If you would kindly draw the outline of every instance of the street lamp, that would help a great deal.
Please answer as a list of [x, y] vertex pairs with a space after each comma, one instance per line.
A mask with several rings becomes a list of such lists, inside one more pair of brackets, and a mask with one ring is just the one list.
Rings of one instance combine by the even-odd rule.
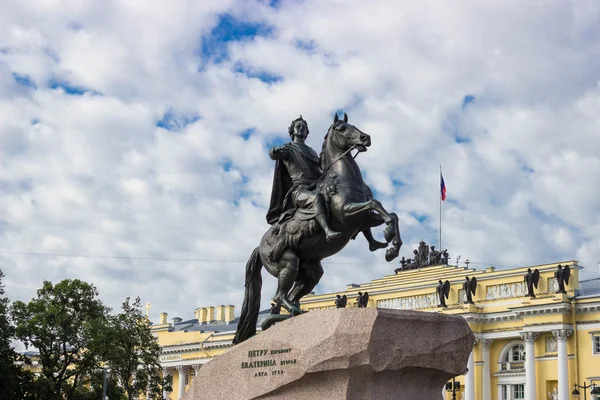
[[452, 383], [448, 382], [446, 385], [446, 390], [448, 391], [452, 391], [452, 400], [456, 400], [456, 391], [460, 390], [460, 382], [456, 382], [454, 376], [452, 379]]
[[107, 394], [107, 372], [109, 372], [111, 370], [107, 368], [103, 368], [103, 374], [104, 372], [103, 379], [103, 391], [102, 400], [108, 400]]
[[595, 384], [593, 382], [591, 385], [587, 385], [585, 382], [584, 385], [574, 384], [575, 389], [573, 390], [572, 394], [575, 400], [576, 399], [580, 399], [580, 392], [576, 389], [581, 388], [583, 391], [583, 400], [587, 400], [587, 396], [586, 391], [587, 389], [592, 388], [590, 392], [591, 396], [592, 394], [594, 399], [597, 397], [595, 396], [600, 394], [600, 390], [597, 389]]

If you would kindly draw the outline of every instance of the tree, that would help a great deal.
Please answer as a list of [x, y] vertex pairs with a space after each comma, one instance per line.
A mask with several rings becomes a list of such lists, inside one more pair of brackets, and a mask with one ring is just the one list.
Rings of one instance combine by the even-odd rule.
[[108, 323], [99, 334], [104, 342], [102, 354], [112, 374], [117, 377], [120, 384], [126, 394], [126, 398], [130, 400], [142, 394], [146, 396], [149, 391], [151, 399], [162, 399], [162, 386], [169, 383], [163, 381], [160, 363], [160, 346], [151, 331], [148, 319], [143, 315], [140, 299], [136, 298], [132, 304], [128, 297], [122, 304], [120, 314], [108, 316]]
[[12, 308], [12, 317], [15, 323], [16, 335], [26, 346], [32, 346], [39, 351], [40, 376], [35, 383], [37, 398], [42, 400], [75, 399], [88, 386], [90, 377], [99, 367], [100, 357], [95, 350], [98, 346], [94, 342], [97, 337], [96, 333], [106, 322], [107, 310], [98, 298], [98, 292], [94, 286], [80, 280], [72, 280], [66, 279], [55, 285], [45, 280], [42, 288], [38, 290], [37, 296], [27, 304], [19, 301], [14, 302]]
[[9, 308], [9, 299], [4, 296], [5, 291], [2, 281], [4, 274], [0, 269], [0, 378], [2, 382], [0, 386], [0, 400], [4, 400], [21, 399], [26, 397], [23, 392], [24, 382], [28, 376], [17, 364], [19, 357], [11, 345], [14, 333], [14, 328], [10, 323], [8, 314]]

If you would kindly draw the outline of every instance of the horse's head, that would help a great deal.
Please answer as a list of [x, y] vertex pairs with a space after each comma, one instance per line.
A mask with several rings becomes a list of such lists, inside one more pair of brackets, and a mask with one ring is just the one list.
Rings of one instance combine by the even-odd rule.
[[350, 149], [355, 148], [360, 152], [365, 152], [371, 144], [371, 136], [363, 132], [355, 126], [348, 123], [348, 117], [346, 113], [344, 115], [343, 120], [338, 119], [337, 112], [333, 123], [328, 131], [324, 145], [330, 146], [334, 148], [338, 151], [343, 152]]

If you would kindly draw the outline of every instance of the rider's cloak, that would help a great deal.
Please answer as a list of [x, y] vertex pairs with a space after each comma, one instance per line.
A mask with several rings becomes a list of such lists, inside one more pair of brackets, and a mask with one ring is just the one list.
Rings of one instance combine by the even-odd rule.
[[[287, 195], [294, 188], [290, 174], [283, 160], [277, 160], [275, 166], [270, 204], [266, 217], [268, 223], [272, 225], [278, 221], [283, 213], [293, 208], [292, 201], [286, 200]], [[318, 179], [320, 174], [319, 157], [313, 149], [306, 145], [291, 142], [288, 148], [289, 153], [288, 164], [289, 168], [297, 168], [303, 177], [313, 183]]]

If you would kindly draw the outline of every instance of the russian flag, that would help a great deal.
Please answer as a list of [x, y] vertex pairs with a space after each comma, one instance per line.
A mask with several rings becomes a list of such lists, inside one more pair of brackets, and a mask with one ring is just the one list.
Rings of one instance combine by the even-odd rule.
[[440, 180], [441, 194], [441, 200], [444, 201], [445, 201], [446, 197], [446, 188], [445, 184], [444, 179], [441, 173], [440, 172], [440, 176], [441, 182]]

